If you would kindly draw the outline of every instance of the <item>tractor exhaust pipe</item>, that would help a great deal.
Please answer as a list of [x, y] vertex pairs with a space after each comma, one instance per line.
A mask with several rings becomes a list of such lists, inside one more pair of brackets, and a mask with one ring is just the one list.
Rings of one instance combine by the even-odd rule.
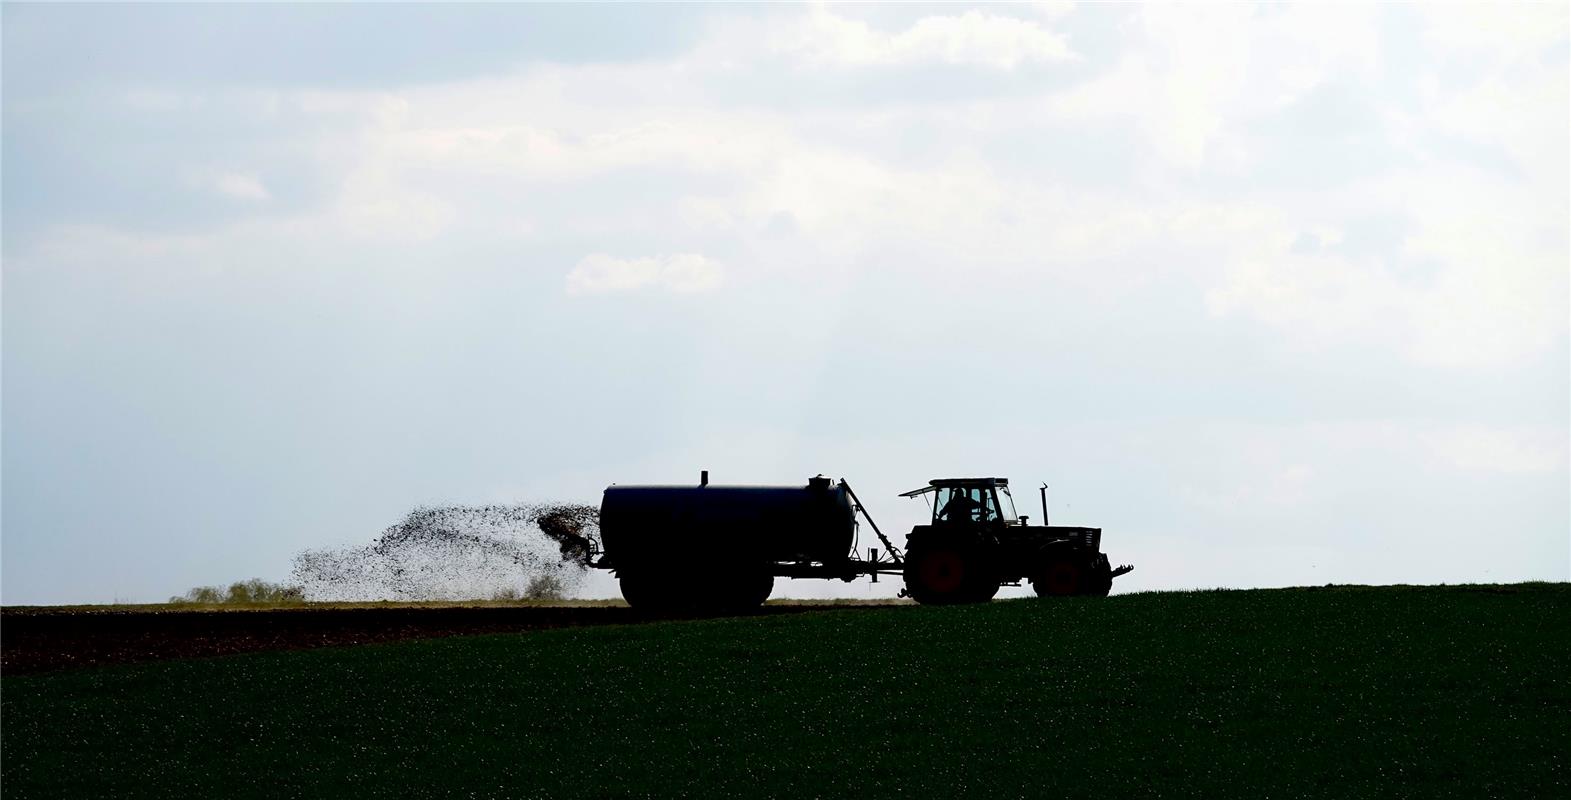
[[1041, 501], [1043, 516], [1043, 525], [1046, 526], [1050, 525], [1050, 520], [1048, 514], [1048, 507], [1046, 493], [1048, 485], [1044, 483], [1040, 488]]

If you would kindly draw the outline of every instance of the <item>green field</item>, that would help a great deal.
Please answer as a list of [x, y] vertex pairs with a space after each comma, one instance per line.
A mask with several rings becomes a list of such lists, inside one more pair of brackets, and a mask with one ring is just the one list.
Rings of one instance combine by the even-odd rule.
[[983, 796], [1162, 797], [1571, 796], [1571, 588], [1563, 583], [1514, 586], [1343, 588], [1140, 594], [1101, 599], [1003, 601], [976, 607], [915, 607], [546, 631], [226, 657], [4, 679], [1, 769], [6, 797], [456, 794], [479, 796]]

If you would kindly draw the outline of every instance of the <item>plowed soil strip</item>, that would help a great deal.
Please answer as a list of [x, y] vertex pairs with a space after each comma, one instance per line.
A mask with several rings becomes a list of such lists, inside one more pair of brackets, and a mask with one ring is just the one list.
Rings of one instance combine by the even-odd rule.
[[[563, 627], [644, 623], [696, 617], [645, 614], [626, 607], [437, 607], [397, 606], [364, 608], [297, 608], [250, 610], [88, 610], [0, 609], [0, 674], [15, 675], [136, 662], [203, 657], [250, 652], [358, 644], [457, 635], [530, 631]], [[748, 615], [763, 616], [848, 608], [875, 608], [879, 606], [809, 604], [764, 606]]]

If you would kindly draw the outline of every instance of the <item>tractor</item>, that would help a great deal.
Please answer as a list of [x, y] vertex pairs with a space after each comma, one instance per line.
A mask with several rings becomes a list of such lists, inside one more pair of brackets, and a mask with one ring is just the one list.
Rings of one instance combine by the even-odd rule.
[[[1100, 548], [1100, 528], [1041, 525], [1029, 526], [1027, 517], [1017, 515], [1007, 478], [949, 478], [933, 480], [925, 487], [901, 494], [902, 498], [924, 498], [932, 508], [931, 522], [914, 527], [908, 536], [903, 561], [904, 594], [924, 604], [982, 603], [994, 597], [1001, 585], [1029, 580], [1038, 596], [1108, 595], [1114, 578], [1132, 571], [1133, 566], [1112, 567]], [[1046, 486], [1042, 490], [1043, 523], [1047, 522]]]

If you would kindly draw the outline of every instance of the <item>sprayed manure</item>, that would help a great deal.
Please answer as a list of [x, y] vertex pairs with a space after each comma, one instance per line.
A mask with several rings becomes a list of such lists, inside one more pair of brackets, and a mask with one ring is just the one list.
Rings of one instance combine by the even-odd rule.
[[366, 546], [308, 550], [295, 556], [291, 578], [310, 601], [410, 600], [456, 600], [571, 595], [585, 577], [593, 553], [598, 550], [598, 508], [572, 504], [517, 504], [513, 505], [418, 507]]

